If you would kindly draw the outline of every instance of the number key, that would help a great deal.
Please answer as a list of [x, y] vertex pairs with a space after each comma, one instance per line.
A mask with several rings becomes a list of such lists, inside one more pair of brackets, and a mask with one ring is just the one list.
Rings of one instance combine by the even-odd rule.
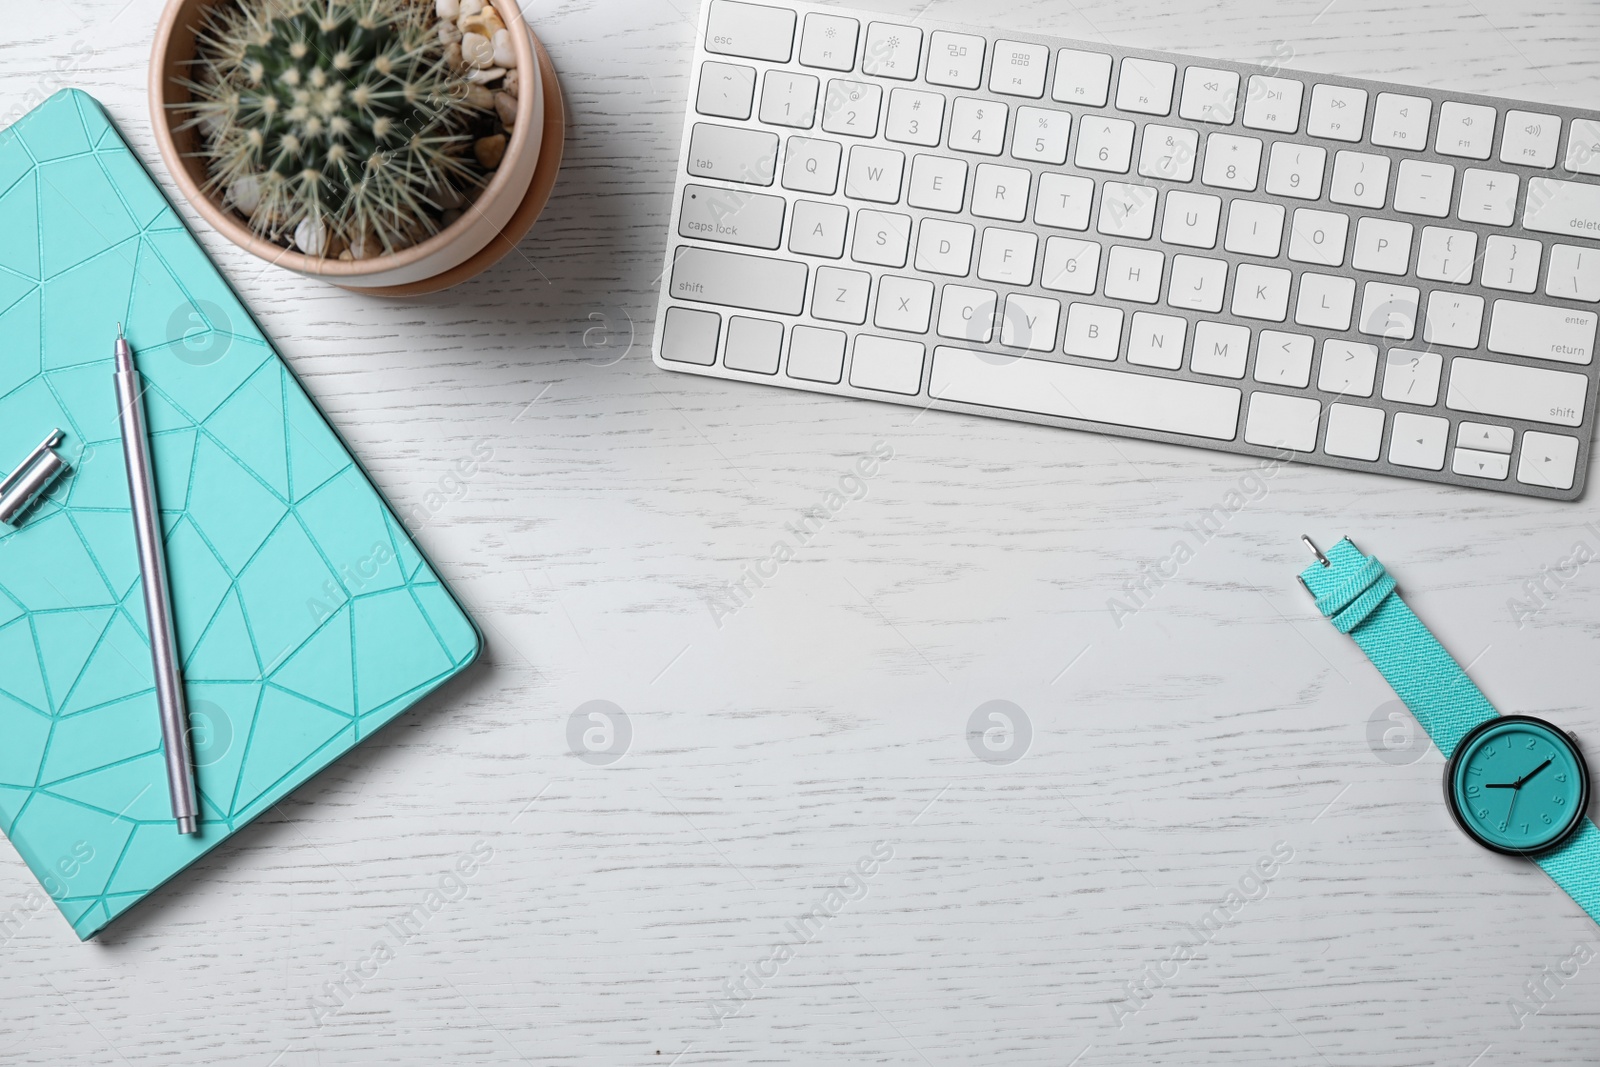
[[953, 103], [948, 145], [952, 150], [972, 152], [987, 155], [998, 155], [1004, 150], [1004, 137], [1009, 105], [974, 98], [958, 97]]
[[824, 130], [833, 133], [873, 138], [877, 132], [883, 90], [879, 85], [833, 78], [829, 83], [822, 125]]
[[809, 129], [814, 122], [820, 84], [817, 78], [809, 75], [770, 69], [765, 77], [759, 117], [763, 123]]
[[1067, 112], [1031, 107], [1019, 107], [1011, 152], [1013, 158], [1060, 165], [1066, 161], [1071, 115]]
[[1080, 169], [1086, 169], [1126, 173], [1130, 164], [1135, 127], [1132, 121], [1086, 116], [1079, 121], [1079, 134], [1075, 162]]
[[1208, 136], [1201, 180], [1205, 185], [1248, 191], [1254, 189], [1257, 181], [1262, 151], [1262, 142], [1255, 138], [1216, 133]]
[[884, 136], [890, 141], [935, 147], [940, 143], [945, 97], [941, 94], [896, 88], [891, 91]]

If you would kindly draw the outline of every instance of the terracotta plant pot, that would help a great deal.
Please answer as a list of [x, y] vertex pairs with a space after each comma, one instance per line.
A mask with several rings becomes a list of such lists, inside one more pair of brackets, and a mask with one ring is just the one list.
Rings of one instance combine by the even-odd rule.
[[504, 157], [485, 188], [461, 218], [428, 239], [398, 252], [352, 261], [309, 256], [256, 236], [240, 215], [203, 190], [208, 176], [204, 159], [199, 156], [199, 131], [179, 129], [190, 115], [174, 105], [190, 99], [181, 82], [196, 51], [195, 36], [202, 12], [209, 6], [233, 0], [169, 0], [157, 28], [149, 74], [149, 94], [152, 122], [160, 153], [178, 187], [202, 217], [233, 242], [262, 259], [304, 275], [324, 278], [345, 288], [379, 295], [406, 296], [437, 291], [476, 275], [511, 251], [542, 210], [559, 169], [565, 130], [562, 96], [548, 56], [512, 1], [495, 7], [510, 32], [519, 72], [518, 110]]

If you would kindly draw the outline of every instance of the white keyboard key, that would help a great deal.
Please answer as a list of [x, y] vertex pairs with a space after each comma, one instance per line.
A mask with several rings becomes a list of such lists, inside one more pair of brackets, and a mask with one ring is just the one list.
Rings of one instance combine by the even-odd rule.
[[1523, 218], [1523, 227], [1535, 231], [1584, 237], [1593, 239], [1600, 235], [1600, 185], [1551, 179], [1536, 178], [1530, 180]]
[[1493, 352], [1585, 365], [1594, 359], [1597, 318], [1596, 313], [1497, 299], [1494, 306], [1487, 348]]
[[1585, 375], [1476, 359], [1460, 357], [1452, 359], [1445, 406], [1456, 411], [1574, 427], [1580, 426], [1584, 412], [1588, 381]]
[[791, 330], [790, 350], [786, 373], [788, 377], [835, 385], [841, 380], [847, 335], [841, 331], [798, 325]]
[[1256, 75], [1252, 75], [1249, 82], [1242, 124], [1249, 128], [1285, 133], [1295, 133], [1299, 125], [1299, 114], [1304, 88], [1302, 83], [1296, 80]]
[[993, 335], [993, 325], [997, 309], [997, 294], [990, 290], [948, 284], [943, 287], [937, 330], [940, 336], [980, 344], [988, 344]]
[[1195, 159], [1198, 153], [1198, 135], [1195, 131], [1147, 123], [1144, 129], [1138, 171], [1142, 176], [1187, 182], [1193, 179]]
[[758, 130], [729, 127], [706, 123], [696, 123], [692, 131], [686, 171], [692, 176], [717, 179], [769, 187], [773, 181], [778, 149], [778, 137], [774, 134]]
[[1424, 327], [1423, 338], [1427, 343], [1445, 345], [1467, 349], [1476, 349], [1480, 339], [1484, 305], [1483, 298], [1468, 294], [1439, 290], [1430, 294]]
[[1398, 465], [1437, 471], [1443, 468], [1445, 451], [1448, 439], [1449, 423], [1446, 419], [1404, 412], [1395, 414], [1389, 450], [1389, 461]]
[[878, 84], [840, 79], [831, 79], [828, 84], [822, 127], [827, 132], [863, 137], [875, 137], [878, 131], [883, 89]]
[[1016, 96], [1038, 99], [1043, 95], [1050, 50], [1045, 46], [1000, 39], [993, 43], [993, 58], [988, 89], [995, 94]]
[[1121, 173], [1127, 173], [1131, 159], [1135, 125], [1127, 120], [1085, 116], [1080, 118], [1075, 163], [1078, 168]]
[[918, 209], [952, 212], [960, 211], [964, 201], [968, 166], [963, 160], [920, 154], [914, 158], [907, 196], [907, 203]]
[[1375, 387], [1378, 348], [1374, 345], [1331, 338], [1324, 341], [1318, 379], [1318, 387], [1321, 391], [1347, 396], [1371, 397]]
[[1038, 240], [1034, 233], [990, 227], [985, 230], [979, 253], [978, 277], [984, 280], [1024, 287], [1032, 285]]
[[843, 192], [846, 197], [888, 204], [899, 201], [905, 160], [904, 154], [898, 151], [863, 145], [852, 146], [845, 178]]
[[1241, 396], [1238, 389], [1150, 375], [1144, 375], [1030, 358], [997, 361], [992, 354], [942, 346], [935, 349], [930, 395], [946, 400], [1230, 441], [1236, 434]]
[[874, 323], [878, 328], [924, 334], [930, 325], [935, 286], [928, 280], [887, 275], [880, 280]]
[[713, 0], [708, 14], [705, 47], [709, 52], [782, 63], [789, 61], [792, 50], [796, 18], [794, 11], [731, 0]]
[[1357, 325], [1360, 333], [1392, 340], [1410, 340], [1415, 334], [1420, 294], [1416, 288], [1377, 282], [1368, 282], [1364, 285], [1362, 306]]
[[1419, 278], [1462, 284], [1470, 284], [1476, 251], [1477, 235], [1473, 232], [1429, 226], [1423, 228], [1419, 246], [1415, 271]]
[[1509, 455], [1478, 451], [1457, 447], [1452, 454], [1451, 471], [1456, 474], [1503, 481], [1509, 473]]
[[1260, 333], [1254, 376], [1257, 382], [1304, 389], [1309, 383], [1313, 351], [1313, 340], [1307, 336], [1267, 330]]
[[1574, 479], [1579, 441], [1571, 437], [1528, 430], [1523, 436], [1522, 450], [1518, 465], [1517, 478], [1521, 483], [1565, 490], [1571, 488]]
[[1231, 310], [1233, 316], [1282, 322], [1286, 316], [1289, 291], [1292, 276], [1288, 270], [1246, 263], [1238, 266], [1235, 275], [1235, 283]]
[[1107, 103], [1113, 61], [1111, 56], [1100, 53], [1063, 49], [1058, 52], [1056, 72], [1052, 88], [1052, 99], [1060, 102], [1099, 107]]
[[1404, 159], [1399, 164], [1393, 203], [1396, 211], [1442, 218], [1449, 216], [1453, 190], [1454, 166], [1411, 159]]
[[978, 164], [974, 176], [972, 202], [969, 210], [977, 217], [1019, 222], [1026, 218], [1031, 178], [1031, 172], [1025, 169], [988, 164]]
[[1359, 270], [1401, 276], [1408, 274], [1413, 228], [1411, 224], [1364, 216], [1358, 223], [1352, 258], [1352, 266]]
[[906, 340], [883, 338], [870, 335], [858, 335], [855, 341], [849, 381], [853, 387], [914, 396], [920, 391], [925, 350], [923, 343]]
[[1330, 405], [1323, 448], [1325, 454], [1369, 461], [1376, 461], [1381, 453], [1381, 443], [1384, 420], [1384, 411], [1377, 409], [1337, 403]]
[[1222, 310], [1226, 293], [1227, 265], [1225, 261], [1186, 255], [1176, 255], [1173, 259], [1173, 267], [1168, 286], [1167, 303], [1173, 307], [1216, 313]]
[[744, 120], [750, 117], [754, 97], [755, 71], [752, 67], [708, 61], [702, 65], [696, 100], [696, 111], [704, 115]]
[[1458, 424], [1456, 443], [1458, 447], [1509, 455], [1513, 450], [1515, 431], [1510, 428], [1467, 421]]
[[1561, 122], [1557, 116], [1512, 110], [1507, 112], [1499, 156], [1500, 162], [1533, 167], [1549, 168], [1555, 166]]
[[1381, 92], [1377, 95], [1369, 140], [1376, 145], [1417, 150], [1425, 150], [1432, 106], [1428, 98]]
[[[1160, 240], [1166, 243], [1208, 249], [1215, 248], [1222, 204], [1220, 197], [1181, 191], [1168, 192], [1166, 199]], [[1600, 256], [1590, 257], [1600, 263]]]
[[1069, 355], [1114, 362], [1118, 358], [1124, 314], [1120, 309], [1078, 302], [1069, 306], [1062, 350]]
[[864, 209], [858, 211], [851, 257], [855, 262], [899, 269], [905, 267], [913, 222], [910, 216], [895, 213]]
[[804, 66], [847, 72], [854, 68], [856, 44], [860, 25], [854, 18], [829, 14], [809, 13], [805, 18], [798, 60]]
[[1224, 247], [1230, 252], [1274, 258], [1279, 255], [1286, 212], [1283, 206], [1239, 199], [1233, 201], [1230, 207]]
[[864, 323], [872, 279], [869, 273], [827, 266], [817, 267], [815, 289], [812, 301], [811, 316], [817, 319], [860, 325]]
[[1049, 352], [1053, 350], [1060, 314], [1060, 303], [1053, 299], [1013, 293], [1007, 296], [1001, 322], [1001, 344], [1010, 347]]
[[1308, 263], [1329, 267], [1337, 267], [1343, 264], [1349, 217], [1341, 213], [1296, 208], [1291, 225], [1288, 255], [1292, 261]]
[[719, 304], [776, 314], [798, 315], [803, 307], [808, 269], [805, 263], [694, 247], [680, 247], [673, 264], [670, 291], [675, 298], [696, 302]]
[[1035, 222], [1045, 226], [1078, 230], [1087, 230], [1094, 199], [1094, 181], [1082, 176], [1046, 172], [1040, 176], [1039, 189], [1035, 211]]
[[1116, 107], [1120, 110], [1162, 116], [1169, 115], [1176, 72], [1176, 68], [1172, 63], [1136, 58], [1126, 58], [1122, 61], [1117, 90]]
[[1563, 299], [1600, 302], [1600, 250], [1561, 244], [1556, 244], [1551, 248], [1550, 263], [1545, 286], [1545, 293], [1550, 296]]
[[661, 344], [661, 355], [664, 360], [707, 366], [715, 365], [722, 318], [718, 313], [674, 306], [667, 309]]
[[985, 45], [982, 37], [935, 30], [930, 36], [929, 57], [925, 79], [932, 84], [962, 89], [977, 89], [981, 84]]
[[976, 233], [975, 228], [969, 224], [929, 218], [921, 222], [915, 262], [916, 269], [924, 272], [966, 277], [970, 270], [972, 250]]
[[1514, 220], [1518, 197], [1519, 179], [1513, 174], [1470, 168], [1463, 173], [1457, 215], [1463, 221], [1499, 226], [1510, 226]]
[[1159, 299], [1165, 255], [1160, 251], [1119, 246], [1114, 246], [1110, 249], [1103, 292], [1108, 298], [1155, 304]]
[[941, 94], [895, 87], [890, 93], [889, 106], [885, 122], [884, 137], [891, 141], [937, 148], [942, 138], [942, 125], [945, 97]]
[[833, 195], [837, 189], [842, 150], [838, 142], [791, 135], [786, 146], [782, 183], [784, 188], [800, 192]]
[[[1206, 185], [1248, 191], [1255, 189], [1259, 171], [1263, 143], [1256, 138], [1227, 134], [1212, 133], [1208, 136], [1201, 180]], [[1082, 155], [1081, 141], [1078, 155]]]
[[1040, 283], [1045, 289], [1091, 295], [1096, 289], [1101, 247], [1098, 243], [1052, 236], [1047, 239]]
[[869, 26], [862, 56], [862, 73], [869, 75], [901, 80], [913, 80], [917, 77], [923, 32], [920, 28], [900, 24], [872, 22]]
[[1496, 117], [1495, 108], [1483, 105], [1471, 105], [1454, 101], [1447, 101], [1441, 105], [1439, 126], [1436, 137], [1436, 151], [1442, 155], [1488, 160], [1491, 156]]
[[1386, 199], [1390, 162], [1389, 157], [1351, 151], [1339, 151], [1335, 157], [1334, 169], [1329, 191], [1329, 199], [1334, 203], [1372, 208], [1383, 208]]
[[1364, 131], [1364, 121], [1368, 94], [1365, 90], [1328, 84], [1318, 84], [1313, 87], [1307, 123], [1307, 133], [1313, 136], [1354, 143], [1361, 141]]
[[1480, 278], [1483, 287], [1533, 294], [1536, 288], [1542, 247], [1539, 241], [1493, 235], [1487, 239]]
[[1326, 154], [1323, 148], [1280, 141], [1273, 144], [1270, 154], [1266, 190], [1270, 194], [1311, 200], [1320, 199]]
[[1430, 351], [1414, 351], [1391, 347], [1386, 356], [1381, 396], [1386, 400], [1415, 404], [1431, 408], [1437, 401], [1439, 382], [1442, 370], [1442, 358], [1439, 353]]
[[808, 129], [814, 124], [820, 83], [815, 76], [769, 69], [764, 81], [759, 118], [762, 123]]
[[799, 200], [794, 203], [789, 242], [790, 252], [836, 259], [842, 257], [849, 217], [849, 209], [842, 205], [806, 200]]
[[1068, 112], [1032, 107], [1019, 107], [1013, 137], [1011, 155], [1017, 159], [1060, 165], [1066, 162], [1071, 118]]
[[962, 151], [994, 156], [1003, 153], [1008, 106], [1002, 103], [958, 96], [953, 102], [948, 144], [952, 150]]
[[1180, 117], [1187, 120], [1229, 125], [1234, 121], [1241, 78], [1236, 72], [1195, 66], [1186, 68], [1179, 109]]
[[1138, 312], [1132, 316], [1126, 360], [1131, 364], [1174, 370], [1181, 368], [1188, 321], [1181, 317]]
[[1152, 237], [1158, 193], [1153, 187], [1108, 181], [1103, 183], [1100, 209], [1097, 218], [1097, 231], [1108, 236], [1147, 239]]
[[1195, 327], [1190, 363], [1191, 370], [1199, 374], [1236, 379], [1244, 378], [1250, 340], [1250, 330], [1243, 326], [1201, 320]]
[[1600, 175], [1600, 121], [1585, 119], [1573, 119], [1570, 125], [1564, 167], [1569, 171], [1592, 175]]
[[732, 316], [729, 321], [727, 342], [722, 365], [731, 369], [768, 375], [776, 374], [781, 360], [784, 326], [779, 322], [742, 316]]
[[685, 187], [679, 217], [679, 236], [774, 250], [779, 247], [786, 204], [782, 197], [754, 194], [741, 190], [690, 184]]
[[1315, 449], [1321, 406], [1319, 401], [1308, 397], [1298, 397], [1257, 391], [1251, 397], [1244, 435], [1244, 439], [1252, 444], [1309, 452]]
[[1352, 315], [1356, 286], [1355, 278], [1319, 274], [1307, 272], [1301, 275], [1294, 320], [1300, 325], [1342, 331], [1349, 330]]

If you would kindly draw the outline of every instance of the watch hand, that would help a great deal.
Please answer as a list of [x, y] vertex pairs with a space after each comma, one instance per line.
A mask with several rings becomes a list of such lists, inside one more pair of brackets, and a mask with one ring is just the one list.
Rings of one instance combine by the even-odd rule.
[[1524, 775], [1514, 783], [1513, 788], [1520, 789], [1523, 784], [1539, 773], [1553, 762], [1553, 758], [1547, 758], [1545, 761], [1533, 770]]
[[1487, 783], [1484, 788], [1492, 788], [1515, 789], [1519, 788], [1519, 783]]

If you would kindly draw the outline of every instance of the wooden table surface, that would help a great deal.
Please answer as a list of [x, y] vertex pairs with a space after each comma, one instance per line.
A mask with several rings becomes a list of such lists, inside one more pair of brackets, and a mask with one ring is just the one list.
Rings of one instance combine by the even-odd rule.
[[[1594, 1061], [1600, 1030], [1600, 934], [1532, 864], [1487, 853], [1456, 831], [1441, 799], [1439, 752], [1406, 738], [1407, 717], [1357, 649], [1318, 617], [1292, 576], [1308, 559], [1297, 535], [1351, 536], [1390, 565], [1413, 604], [1502, 710], [1538, 713], [1600, 739], [1600, 564], [1580, 569], [1529, 619], [1512, 602], [1583, 543], [1600, 555], [1596, 499], [1558, 504], [1111, 438], [666, 374], [648, 359], [696, 14], [694, 0], [535, 0], [526, 11], [559, 66], [571, 122], [565, 170], [545, 215], [512, 258], [455, 292], [401, 304], [365, 298], [263, 266], [184, 214], [488, 635], [483, 661], [86, 945], [51, 908], [25, 909], [32, 876], [10, 848], [0, 849], [1, 1060], [29, 1064], [822, 1064], [987, 1065], [1572, 1064]], [[1558, 103], [1600, 103], [1600, 8], [1585, 0], [1383, 2], [1379, 0], [875, 0], [880, 10]], [[170, 190], [150, 137], [143, 85], [159, 0], [9, 2], [0, 54], [0, 116], [69, 84], [97, 95]], [[1112, 603], [1233, 491], [1246, 503], [1131, 615]], [[842, 484], [844, 502], [734, 611], [727, 590]], [[891, 456], [860, 482], [842, 481], [873, 450]], [[981, 736], [1000, 707], [1016, 729]]]

